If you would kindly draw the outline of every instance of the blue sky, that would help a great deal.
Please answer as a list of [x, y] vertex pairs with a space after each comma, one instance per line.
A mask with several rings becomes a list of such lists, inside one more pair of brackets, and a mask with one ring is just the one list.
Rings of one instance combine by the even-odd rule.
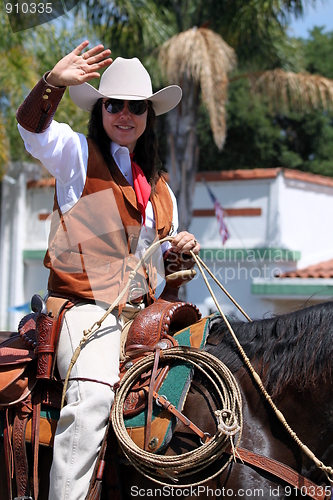
[[302, 19], [294, 20], [296, 19], [291, 20], [290, 29], [290, 35], [297, 37], [301, 37], [306, 38], [308, 35], [308, 30], [313, 28], [315, 26], [325, 26], [325, 31], [333, 31], [333, 0], [316, 0], [315, 7], [306, 6], [305, 10], [305, 14]]

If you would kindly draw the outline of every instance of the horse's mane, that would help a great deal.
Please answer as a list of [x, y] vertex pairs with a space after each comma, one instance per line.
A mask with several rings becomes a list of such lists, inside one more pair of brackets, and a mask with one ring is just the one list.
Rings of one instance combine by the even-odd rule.
[[[327, 302], [284, 315], [250, 322], [232, 321], [231, 325], [240, 343], [261, 377], [268, 391], [273, 397], [277, 397], [287, 384], [292, 384], [296, 389], [303, 390], [320, 383], [332, 383], [333, 355], [333, 302]], [[218, 316], [211, 321], [210, 339], [221, 339], [217, 345], [207, 346], [208, 350], [222, 361], [234, 372], [238, 371], [244, 364], [236, 345], [222, 318]]]

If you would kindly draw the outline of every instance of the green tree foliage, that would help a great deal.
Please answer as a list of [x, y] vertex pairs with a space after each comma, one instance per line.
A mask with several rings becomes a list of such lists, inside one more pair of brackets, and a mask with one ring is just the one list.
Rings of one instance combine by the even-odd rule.
[[[271, 114], [269, 107], [269, 100], [264, 97], [260, 98], [252, 94], [249, 83], [243, 79], [231, 78], [229, 88], [229, 97], [227, 105], [227, 137], [223, 151], [219, 152], [214, 145], [206, 112], [202, 109], [198, 127], [200, 150], [199, 170], [263, 168], [281, 166], [329, 176], [333, 176], [333, 112], [320, 110], [305, 113]], [[303, 69], [309, 73], [318, 74], [329, 78], [333, 78], [333, 62], [330, 56], [333, 48], [333, 33], [324, 33], [323, 28], [314, 28], [307, 40], [291, 40], [288, 46], [286, 61], [286, 69], [298, 70]], [[293, 57], [293, 46], [295, 57]]]
[[15, 110], [19, 105], [24, 96], [29, 85], [34, 85], [36, 76], [37, 65], [35, 59], [29, 51], [24, 45], [24, 37], [22, 34], [14, 35], [11, 29], [2, 5], [0, 8], [0, 57], [1, 61], [0, 70], [0, 179], [3, 174], [8, 161], [13, 158], [13, 153], [16, 151], [17, 145], [14, 140], [14, 118]]
[[296, 168], [300, 170], [333, 177], [333, 114], [319, 111], [300, 116], [299, 114], [291, 114], [287, 117], [276, 117], [278, 126], [280, 126], [284, 135], [283, 148], [280, 158], [281, 165], [291, 168]]
[[[197, 127], [199, 138], [198, 144], [200, 152], [199, 170], [246, 168], [282, 166], [333, 175], [331, 140], [332, 117], [330, 113], [318, 111], [305, 114], [272, 115], [266, 100], [253, 95], [248, 82], [239, 78], [255, 71], [280, 67], [286, 70], [298, 72], [303, 69], [311, 73], [318, 73], [333, 79], [333, 64], [330, 57], [333, 41], [332, 33], [325, 33], [321, 27], [312, 31], [309, 40], [295, 40], [287, 37], [286, 28], [289, 14], [302, 14], [306, 0], [207, 0], [160, 0], [156, 3], [152, 0], [117, 0], [111, 3], [104, 0], [82, 0], [78, 6], [74, 26], [58, 25], [56, 29], [52, 23], [22, 33], [12, 34], [3, 10], [0, 6], [0, 51], [2, 59], [0, 74], [0, 164], [4, 165], [7, 160], [28, 159], [16, 129], [15, 111], [24, 97], [42, 74], [53, 66], [56, 61], [91, 33], [82, 19], [89, 19], [94, 36], [90, 36], [92, 44], [98, 38], [111, 48], [113, 57], [120, 55], [127, 57], [139, 56], [153, 74], [153, 82], [164, 85], [156, 64], [158, 46], [175, 34], [194, 26], [206, 26], [218, 33], [237, 51], [238, 63], [237, 74], [230, 74], [229, 96], [226, 108], [227, 116], [227, 137], [222, 153], [218, 150], [212, 137], [211, 126], [205, 107], [200, 105]], [[66, 92], [62, 106], [57, 110], [56, 119], [67, 122], [76, 130], [85, 132], [88, 115], [73, 105]], [[161, 153], [163, 164], [167, 158], [166, 123], [160, 120]]]
[[[84, 23], [79, 19], [67, 25], [66, 19], [62, 22], [44, 24], [36, 28], [13, 34], [8, 19], [2, 7], [0, 5], [0, 55], [1, 59], [0, 72], [0, 179], [5, 172], [8, 162], [20, 160], [31, 161], [31, 157], [25, 150], [23, 142], [17, 130], [17, 122], [15, 116], [17, 109], [29, 92], [45, 72], [51, 69], [58, 60], [73, 49], [76, 45], [91, 34]], [[55, 119], [68, 123], [75, 131], [86, 132], [88, 114], [79, 109], [71, 100], [66, 92], [63, 101], [56, 114]], [[91, 43], [97, 42], [96, 35], [91, 35]]]
[[76, 15], [83, 16], [98, 35], [104, 44], [112, 49], [112, 57], [114, 58], [120, 55], [123, 57], [138, 57], [142, 60], [151, 55], [162, 42], [172, 36], [174, 23], [174, 15], [163, 6], [164, 2], [155, 2], [151, 0], [116, 0], [111, 2], [107, 0], [81, 0], [75, 9]]
[[201, 107], [201, 118], [198, 125], [200, 151], [199, 170], [225, 170], [273, 167], [277, 166], [277, 160], [282, 148], [282, 139], [280, 129], [274, 125], [274, 120], [268, 110], [268, 106], [257, 96], [252, 96], [248, 80], [238, 80], [229, 87], [229, 100], [227, 106], [227, 138], [223, 149], [220, 153], [214, 144], [206, 111]]
[[310, 73], [323, 75], [333, 80], [333, 63], [332, 59], [333, 47], [333, 32], [324, 32], [324, 27], [315, 27], [309, 34], [309, 38], [303, 41], [303, 46], [304, 68]]
[[[306, 68], [302, 41], [288, 38], [286, 29], [290, 15], [301, 15], [308, 0], [160, 0], [156, 3], [152, 0], [114, 0], [111, 4], [105, 0], [81, 0], [78, 8], [99, 28], [100, 35], [113, 52], [113, 56], [138, 56], [148, 68], [156, 86], [175, 82], [183, 88], [182, 106], [167, 115], [162, 134], [162, 161], [169, 173], [171, 186], [177, 198], [182, 229], [188, 228], [191, 218], [195, 174], [199, 170], [247, 168], [282, 166], [306, 170], [316, 169], [325, 164], [325, 173], [330, 171], [327, 147], [322, 147], [305, 133], [304, 116], [293, 114], [288, 121], [285, 115], [290, 105], [304, 103], [305, 91], [311, 100], [318, 91], [318, 82], [297, 74]], [[217, 70], [217, 66], [226, 59], [220, 48], [225, 43], [237, 54], [238, 70], [232, 71], [234, 64], [223, 70]], [[250, 76], [264, 71], [267, 77], [261, 91], [261, 99], [254, 97], [248, 80], [254, 81]], [[306, 116], [306, 121], [312, 122], [311, 116], [319, 113], [316, 129], [328, 131], [322, 112], [312, 112]], [[163, 76], [158, 80], [155, 72], [157, 55]], [[271, 110], [273, 101], [282, 103], [274, 115]], [[301, 147], [302, 140], [306, 140], [309, 148]]]
[[314, 3], [314, 0], [175, 0], [115, 0], [111, 2], [107, 0], [80, 0], [76, 12], [83, 16], [96, 29], [103, 42], [112, 49], [114, 56], [132, 57], [137, 56], [147, 64], [152, 54], [156, 54], [156, 48], [175, 34], [185, 31], [195, 26], [208, 28], [222, 36], [225, 41], [235, 49], [241, 65], [255, 64], [262, 69], [263, 64], [269, 64], [270, 68], [282, 66], [286, 55], [286, 26], [290, 15], [302, 15], [305, 4]]

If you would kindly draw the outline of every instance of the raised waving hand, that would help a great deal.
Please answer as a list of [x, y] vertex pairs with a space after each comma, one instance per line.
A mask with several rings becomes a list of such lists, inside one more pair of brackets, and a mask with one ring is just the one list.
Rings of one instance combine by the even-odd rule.
[[47, 80], [49, 84], [57, 87], [79, 85], [92, 79], [101, 77], [97, 71], [109, 65], [113, 62], [110, 57], [111, 51], [100, 44], [82, 53], [83, 50], [89, 45], [89, 41], [87, 40], [79, 45], [70, 53], [63, 58], [56, 64], [47, 77]]

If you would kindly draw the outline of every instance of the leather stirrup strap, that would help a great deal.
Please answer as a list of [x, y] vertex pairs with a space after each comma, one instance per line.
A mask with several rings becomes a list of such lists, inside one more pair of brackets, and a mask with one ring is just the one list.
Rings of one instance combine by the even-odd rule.
[[30, 397], [23, 402], [20, 408], [17, 408], [13, 426], [13, 438], [14, 460], [16, 476], [17, 492], [17, 497], [29, 497], [29, 483], [28, 462], [27, 458], [25, 437], [27, 422], [32, 411], [31, 404], [31, 399]]
[[8, 500], [12, 500], [13, 496], [12, 495], [12, 481], [14, 464], [13, 463], [13, 451], [11, 443], [12, 437], [12, 429], [10, 419], [11, 421], [11, 409], [7, 408], [5, 412], [4, 438], [4, 448], [6, 468]]
[[[325, 492], [325, 488], [319, 486], [303, 476], [288, 466], [274, 459], [263, 456], [244, 448], [238, 447], [235, 452], [236, 458], [243, 462], [270, 473], [274, 476], [279, 478], [301, 491], [302, 496], [305, 489], [307, 496], [316, 500], [327, 500], [328, 497]], [[233, 454], [233, 452], [230, 445], [226, 449], [224, 453]]]
[[107, 489], [108, 498], [114, 500], [123, 500], [123, 492], [119, 468], [118, 453], [118, 442], [112, 426], [110, 426], [108, 437], [108, 442], [106, 451], [105, 456], [105, 467], [104, 476], [106, 477]]
[[33, 404], [32, 432], [32, 437], [31, 442], [32, 440], [33, 460], [33, 480], [34, 500], [38, 500], [39, 491], [38, 472], [39, 438], [40, 423], [41, 403], [38, 391], [37, 400]]
[[151, 431], [152, 416], [153, 406], [153, 394], [155, 386], [155, 381], [157, 373], [160, 356], [160, 348], [156, 348], [154, 361], [149, 387], [148, 397], [147, 412], [147, 420], [145, 430], [144, 450], [147, 452], [150, 439]]
[[[205, 443], [209, 441], [211, 437], [209, 433], [205, 433], [200, 429], [191, 421], [187, 417], [177, 410], [175, 406], [163, 396], [153, 391], [153, 397], [158, 405], [162, 406], [163, 408], [167, 410], [176, 417], [186, 426], [199, 436], [201, 440]], [[143, 387], [143, 390], [148, 391], [148, 387]]]

